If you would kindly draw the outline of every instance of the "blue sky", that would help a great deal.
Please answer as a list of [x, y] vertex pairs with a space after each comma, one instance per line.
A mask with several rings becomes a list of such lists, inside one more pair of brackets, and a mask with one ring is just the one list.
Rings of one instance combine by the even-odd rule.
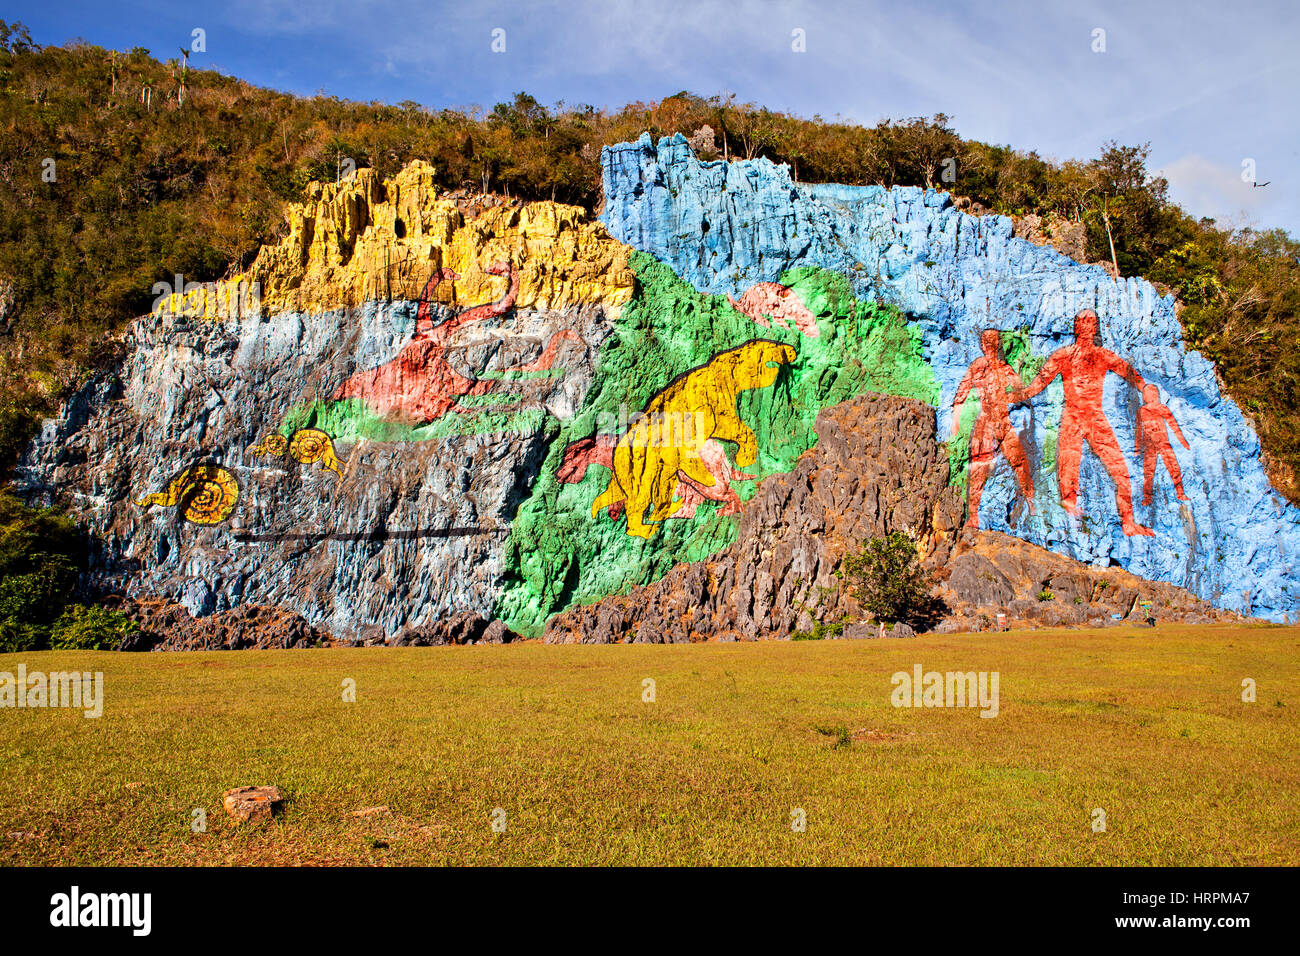
[[[1300, 233], [1300, 143], [1296, 97], [1300, 84], [1300, 5], [1293, 2], [983, 3], [764, 2], [757, 0], [636, 3], [602, 0], [561, 3], [235, 0], [222, 6], [184, 1], [62, 2], [6, 1], [3, 19], [23, 21], [42, 45], [78, 38], [109, 48], [148, 47], [159, 59], [177, 55], [198, 26], [206, 31], [206, 53], [194, 53], [190, 61], [263, 85], [307, 95], [320, 91], [352, 100], [417, 101], [432, 107], [490, 105], [524, 89], [542, 101], [617, 107], [634, 100], [656, 100], [682, 89], [706, 95], [727, 91], [775, 109], [871, 124], [882, 118], [947, 113], [962, 136], [1024, 148], [1055, 159], [1094, 157], [1105, 140], [1152, 144], [1151, 167], [1168, 176], [1173, 197], [1195, 215]], [[1242, 163], [1253, 158], [1263, 189], [1242, 181]], [[493, 30], [505, 30], [505, 53], [492, 52]], [[806, 53], [791, 49], [794, 30], [804, 31]], [[1104, 30], [1105, 51], [1096, 53], [1097, 30]]]

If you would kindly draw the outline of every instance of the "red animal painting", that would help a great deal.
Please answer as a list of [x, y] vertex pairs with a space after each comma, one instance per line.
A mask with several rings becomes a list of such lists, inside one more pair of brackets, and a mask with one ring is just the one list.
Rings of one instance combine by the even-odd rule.
[[972, 429], [968, 475], [968, 507], [967, 528], [979, 529], [979, 507], [984, 486], [995, 465], [999, 452], [1004, 456], [1015, 474], [1021, 494], [1032, 512], [1034, 508], [1034, 485], [1029, 460], [1009, 417], [1010, 394], [1023, 390], [1023, 382], [1002, 356], [1000, 331], [986, 328], [981, 334], [982, 357], [971, 364], [961, 382], [953, 402], [953, 434], [957, 435], [960, 425], [959, 409], [973, 390], [980, 401], [978, 416]]
[[1099, 320], [1094, 310], [1084, 309], [1075, 316], [1075, 342], [1054, 352], [1030, 385], [1022, 391], [1011, 396], [1012, 404], [1019, 404], [1040, 393], [1059, 377], [1064, 385], [1064, 405], [1058, 439], [1058, 475], [1062, 507], [1072, 516], [1078, 514], [1078, 490], [1083, 441], [1087, 442], [1114, 482], [1117, 507], [1125, 535], [1151, 536], [1154, 532], [1134, 520], [1129, 473], [1124, 455], [1102, 408], [1103, 387], [1108, 372], [1118, 375], [1140, 390], [1146, 385], [1140, 374], [1121, 358], [1098, 343]]
[[771, 328], [768, 320], [782, 328], [791, 329], [791, 323], [803, 334], [811, 338], [818, 338], [819, 332], [815, 317], [791, 289], [778, 283], [764, 282], [750, 287], [741, 297], [739, 301], [729, 295], [728, 298], [733, 308], [742, 313], [761, 326]]
[[[459, 277], [448, 268], [437, 272], [429, 279], [420, 296], [415, 327], [412, 338], [395, 358], [375, 368], [353, 374], [331, 396], [336, 400], [359, 398], [378, 415], [416, 425], [431, 422], [450, 412], [470, 411], [459, 403], [463, 398], [487, 394], [500, 384], [494, 380], [472, 379], [459, 373], [451, 366], [446, 353], [452, 335], [465, 325], [504, 315], [513, 307], [519, 292], [519, 274], [510, 263], [498, 262], [486, 270], [489, 274], [508, 277], [509, 287], [499, 300], [454, 314], [440, 323], [433, 322], [432, 297], [441, 281], [455, 281]], [[551, 369], [559, 343], [565, 340], [581, 340], [575, 331], [564, 330], [554, 335], [539, 359], [510, 371], [524, 372]]]
[[1180, 468], [1169, 439], [1170, 430], [1186, 450], [1191, 448], [1169, 409], [1160, 400], [1159, 389], [1153, 384], [1147, 383], [1142, 390], [1144, 404], [1138, 409], [1135, 451], [1142, 455], [1144, 479], [1143, 492], [1143, 506], [1150, 506], [1152, 499], [1156, 468], [1162, 460], [1174, 484], [1177, 500], [1188, 501], [1182, 484]]

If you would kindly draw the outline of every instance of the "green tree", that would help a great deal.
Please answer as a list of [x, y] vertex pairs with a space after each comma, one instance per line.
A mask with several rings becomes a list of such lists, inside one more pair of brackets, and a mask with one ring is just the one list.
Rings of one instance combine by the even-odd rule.
[[908, 536], [900, 532], [894, 532], [885, 537], [874, 537], [864, 543], [858, 552], [846, 555], [837, 573], [848, 585], [851, 593], [865, 612], [873, 618], [890, 624], [903, 622], [918, 628], [931, 624], [941, 612], [941, 605], [931, 594], [932, 576], [921, 565], [915, 544]]

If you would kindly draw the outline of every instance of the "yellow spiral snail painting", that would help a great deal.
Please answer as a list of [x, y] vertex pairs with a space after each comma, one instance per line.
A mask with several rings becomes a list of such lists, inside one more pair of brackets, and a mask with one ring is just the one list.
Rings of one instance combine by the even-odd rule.
[[182, 517], [190, 523], [201, 525], [215, 525], [223, 522], [230, 516], [239, 497], [239, 485], [233, 474], [224, 467], [209, 463], [189, 466], [171, 479], [163, 491], [150, 494], [135, 504], [146, 509], [152, 506], [167, 507], [180, 506]]
[[287, 440], [283, 435], [277, 433], [267, 434], [251, 452], [256, 457], [270, 456], [281, 457], [287, 454], [301, 464], [313, 464], [319, 462], [327, 469], [333, 471], [339, 478], [343, 477], [340, 462], [335, 453], [332, 440], [326, 432], [313, 428], [297, 429]]

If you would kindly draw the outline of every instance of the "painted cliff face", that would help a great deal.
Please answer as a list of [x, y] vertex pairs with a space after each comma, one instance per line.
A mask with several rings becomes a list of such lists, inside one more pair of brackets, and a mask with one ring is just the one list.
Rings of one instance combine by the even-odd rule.
[[[655, 256], [701, 291], [734, 295], [794, 268], [817, 267], [842, 275], [861, 299], [893, 304], [915, 320], [926, 361], [939, 382], [938, 433], [957, 436], [949, 442], [955, 482], [979, 488], [972, 523], [1017, 536], [1087, 563], [1118, 564], [1143, 577], [1175, 583], [1218, 605], [1278, 619], [1300, 608], [1300, 585], [1293, 557], [1300, 549], [1300, 511], [1272, 490], [1261, 463], [1258, 438], [1235, 404], [1220, 393], [1210, 362], [1185, 348], [1173, 301], [1141, 279], [1111, 280], [1100, 267], [1079, 265], [1053, 250], [1013, 238], [1011, 220], [1000, 216], [971, 217], [953, 208], [946, 194], [918, 189], [799, 184], [766, 160], [700, 163], [680, 137], [653, 142], [647, 138], [607, 149], [603, 163], [606, 197], [603, 219], [613, 236]], [[1016, 384], [982, 348], [981, 333], [992, 328], [1014, 354], [1006, 362], [1035, 394], [1006, 404], [990, 392]], [[1099, 341], [1079, 342], [1075, 316], [1086, 309], [1097, 315]], [[954, 409], [953, 400], [963, 386], [978, 395]], [[1146, 412], [1145, 382], [1158, 385], [1156, 400]], [[708, 223], [697, 233], [680, 228], [681, 223]], [[1160, 439], [1161, 427], [1178, 442], [1178, 449]]]
[[[288, 236], [231, 283], [185, 295], [136, 323], [121, 376], [96, 380], [39, 443], [25, 474], [31, 487], [71, 489], [74, 508], [100, 540], [96, 574], [134, 594], [180, 600], [199, 614], [245, 603], [283, 604], [341, 634], [394, 631], [466, 610], [499, 617], [520, 632], [537, 634], [553, 613], [660, 578], [677, 563], [702, 560], [734, 542], [739, 512], [761, 479], [788, 471], [818, 441], [812, 425], [821, 410], [869, 392], [906, 396], [934, 405], [956, 483], [968, 490], [968, 526], [1005, 531], [1070, 556], [1177, 583], [1224, 606], [1280, 616], [1298, 605], [1289, 555], [1300, 543], [1300, 514], [1267, 487], [1256, 439], [1198, 354], [1184, 352], [1172, 305], [1139, 280], [1120, 281], [1013, 238], [1007, 220], [965, 217], [934, 192], [800, 185], [767, 162], [699, 164], [681, 140], [642, 141], [606, 151], [604, 224], [557, 203], [503, 204], [471, 219], [435, 192], [429, 167], [417, 163], [385, 183], [366, 170], [350, 183], [314, 187], [309, 202], [291, 209]], [[251, 287], [261, 288], [261, 310], [218, 310]], [[726, 226], [682, 234], [682, 221]]]

